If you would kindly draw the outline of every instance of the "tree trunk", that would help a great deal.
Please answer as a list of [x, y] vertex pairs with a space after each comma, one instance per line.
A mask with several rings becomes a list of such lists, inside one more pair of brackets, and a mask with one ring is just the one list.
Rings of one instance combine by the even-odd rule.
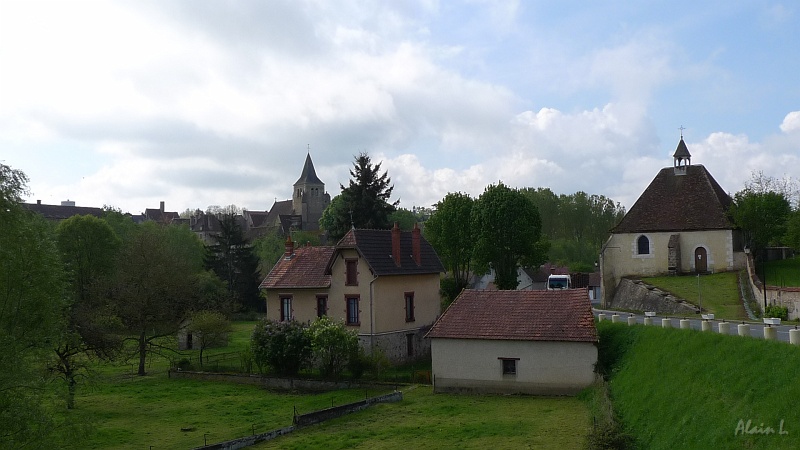
[[140, 332], [139, 343], [139, 358], [138, 375], [143, 377], [146, 373], [145, 371], [146, 351], [146, 346], [147, 344], [145, 331], [144, 330]]
[[67, 405], [67, 409], [71, 410], [75, 408], [75, 401], [76, 387], [77, 383], [75, 379], [75, 374], [70, 370], [64, 375], [67, 379], [68, 386]]

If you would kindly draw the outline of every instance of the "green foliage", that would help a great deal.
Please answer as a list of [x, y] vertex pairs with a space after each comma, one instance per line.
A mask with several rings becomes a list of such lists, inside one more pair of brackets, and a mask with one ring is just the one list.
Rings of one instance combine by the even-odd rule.
[[266, 305], [260, 296], [259, 285], [261, 277], [259, 267], [259, 259], [254, 249], [245, 238], [243, 230], [236, 215], [230, 213], [219, 216], [220, 232], [214, 236], [215, 244], [208, 247], [205, 259], [205, 267], [215, 272], [220, 279], [226, 282], [228, 291], [237, 302], [247, 309], [261, 312], [265, 312]]
[[768, 285], [795, 287], [800, 287], [800, 257], [795, 256], [794, 258], [766, 262], [756, 271], [760, 277], [763, 274], [762, 270], [766, 270], [766, 280]]
[[121, 242], [112, 228], [106, 221], [89, 215], [71, 217], [59, 223], [56, 229], [58, 246], [72, 285], [73, 296], [76, 301], [87, 301], [91, 287], [101, 279], [108, 277], [113, 271], [114, 265]]
[[253, 244], [254, 250], [260, 261], [260, 272], [265, 274], [269, 272], [285, 252], [285, 244], [286, 238], [281, 236], [278, 232], [274, 232], [260, 237], [255, 240]]
[[306, 326], [296, 321], [290, 321], [278, 322], [264, 319], [254, 328], [251, 340], [251, 347], [256, 363], [259, 367], [270, 367], [277, 373], [281, 375], [296, 376], [302, 368], [308, 364], [312, 355], [312, 345], [310, 336], [306, 331]]
[[336, 322], [326, 316], [315, 319], [308, 329], [311, 340], [311, 344], [314, 360], [322, 376], [328, 378], [337, 378], [347, 366], [351, 356], [358, 355], [359, 346], [357, 332], [348, 330], [342, 322]]
[[730, 213], [734, 222], [742, 231], [747, 245], [753, 250], [753, 254], [757, 257], [761, 257], [761, 251], [766, 247], [772, 245], [779, 245], [786, 234], [786, 224], [791, 211], [790, 204], [784, 194], [776, 192], [758, 192], [751, 190], [745, 189], [736, 193], [734, 197], [734, 203], [731, 207]]
[[451, 276], [446, 276], [440, 279], [440, 295], [442, 298], [442, 306], [445, 308], [450, 305], [461, 292], [461, 291], [467, 287], [467, 281], [460, 282]]
[[458, 192], [447, 194], [436, 206], [436, 210], [425, 224], [424, 233], [426, 238], [434, 248], [452, 278], [452, 283], [444, 281], [441, 288], [445, 297], [452, 301], [461, 290], [467, 286], [472, 267], [472, 263], [476, 232], [473, 230], [472, 213], [475, 202], [468, 194]]
[[[163, 226], [149, 222], [140, 226], [121, 250], [116, 273], [109, 289], [115, 314], [119, 317], [123, 325], [136, 341], [136, 353], [139, 359], [138, 375], [145, 375], [145, 361], [149, 350], [159, 351], [158, 340], [166, 336], [174, 336], [198, 301], [199, 291], [194, 275], [202, 271], [202, 261], [198, 262], [199, 255], [196, 248], [197, 237], [184, 227]], [[181, 236], [187, 233], [191, 236]]]
[[200, 349], [199, 359], [201, 368], [203, 364], [203, 353], [208, 347], [217, 346], [227, 343], [228, 334], [232, 329], [231, 322], [221, 313], [217, 311], [201, 310], [192, 313], [190, 317], [187, 332], [192, 333], [194, 342]]
[[402, 208], [398, 208], [390, 214], [389, 213], [388, 221], [390, 224], [397, 223], [399, 228], [404, 231], [411, 231], [418, 222], [417, 216], [411, 211], [407, 209]]
[[784, 306], [776, 305], [768, 305], [765, 311], [764, 316], [765, 317], [775, 318], [779, 318], [784, 321], [788, 320], [788, 308]]
[[625, 210], [620, 204], [602, 195], [590, 195], [581, 191], [568, 195], [556, 195], [549, 188], [527, 189], [522, 190], [538, 208], [542, 222], [542, 236], [551, 242], [548, 258], [549, 261], [583, 269], [589, 268], [593, 270], [594, 264], [597, 260], [600, 248], [608, 237], [610, 231], [624, 216]]
[[52, 415], [46, 406], [46, 358], [51, 344], [57, 337], [63, 325], [61, 314], [65, 305], [65, 287], [63, 268], [51, 229], [42, 217], [29, 212], [19, 204], [28, 178], [21, 172], [0, 163], [0, 350], [0, 444], [1, 448], [45, 448], [50, 437], [64, 431], [56, 427]]
[[495, 283], [499, 289], [515, 289], [518, 283], [517, 274], [517, 267], [537, 267], [546, 260], [547, 245], [541, 239], [541, 220], [537, 208], [529, 198], [519, 191], [505, 186], [502, 182], [495, 185], [490, 185], [478, 199], [472, 209], [471, 220], [476, 239], [473, 256], [477, 272], [486, 272], [490, 268], [495, 271]]
[[[633, 342], [623, 354], [609, 384], [615, 410], [628, 430], [635, 436], [640, 448], [657, 449], [692, 448], [800, 448], [800, 435], [791, 431], [790, 424], [800, 423], [800, 412], [789, 399], [800, 397], [800, 386], [796, 382], [796, 368], [800, 363], [800, 348], [780, 342], [680, 329], [668, 329], [601, 322], [598, 326], [600, 343], [609, 338], [610, 333], [636, 333]], [[735, 434], [740, 421], [752, 420], [755, 425], [762, 423], [777, 430], [782, 420], [790, 434]]]
[[361, 153], [355, 157], [354, 166], [350, 171], [351, 179], [348, 186], [341, 185], [342, 193], [333, 198], [320, 219], [320, 226], [327, 231], [329, 239], [335, 243], [345, 235], [350, 228], [387, 229], [391, 226], [389, 215], [396, 210], [398, 202], [389, 203], [393, 187], [387, 173], [380, 173], [381, 163], [373, 165], [368, 153]]
[[592, 429], [588, 436], [586, 448], [590, 450], [619, 450], [635, 448], [635, 441], [632, 435], [626, 432], [618, 417], [614, 412], [612, 403], [610, 398], [608, 385], [604, 380], [600, 379], [590, 388], [581, 393], [580, 397], [587, 402], [593, 417], [593, 424]]

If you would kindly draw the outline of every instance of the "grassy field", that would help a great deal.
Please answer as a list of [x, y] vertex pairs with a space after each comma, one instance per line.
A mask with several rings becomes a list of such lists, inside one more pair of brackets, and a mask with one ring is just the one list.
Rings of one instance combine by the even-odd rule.
[[[800, 348], [785, 343], [685, 330], [603, 323], [598, 324], [601, 342], [613, 345], [610, 350], [601, 348], [602, 366], [610, 368], [611, 376], [610, 386], [614, 407], [625, 425], [636, 438], [640, 448], [655, 449], [757, 448], [762, 449], [800, 449], [800, 410], [793, 399], [800, 398], [800, 385], [796, 381], [797, 368], [800, 364]], [[736, 431], [755, 427], [775, 429], [771, 434], [744, 434]], [[787, 434], [780, 434], [781, 421]]]
[[676, 276], [643, 278], [642, 281], [669, 292], [693, 304], [702, 306], [703, 310], [714, 313], [717, 318], [723, 318], [733, 320], [746, 320], [747, 316], [743, 306], [737, 281], [737, 274], [733, 272], [720, 273], [700, 276], [698, 281], [698, 276]]
[[276, 448], [283, 449], [405, 449], [414, 448], [437, 449], [527, 449], [583, 449], [591, 422], [586, 404], [575, 398], [541, 398], [525, 396], [490, 396], [433, 394], [431, 386], [419, 386], [404, 393], [403, 402], [378, 405], [366, 410], [304, 429], [251, 448], [258, 449]]
[[[800, 258], [796, 257], [795, 258], [778, 261], [773, 261], [766, 264], [766, 274], [767, 284], [771, 285], [787, 287], [800, 287]], [[762, 275], [759, 270], [759, 275]]]

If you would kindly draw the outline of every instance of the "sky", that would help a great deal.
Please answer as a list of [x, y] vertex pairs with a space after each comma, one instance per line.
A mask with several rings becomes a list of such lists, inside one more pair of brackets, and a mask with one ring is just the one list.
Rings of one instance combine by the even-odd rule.
[[233, 204], [251, 210], [269, 210], [275, 200], [289, 199], [308, 151], [332, 198], [348, 183], [354, 157], [364, 151], [390, 175], [400, 207], [431, 207], [449, 192], [465, 192], [477, 198], [488, 185], [501, 182], [513, 187], [546, 187], [561, 195], [579, 191], [606, 196], [629, 208], [661, 168], [670, 166], [682, 132], [694, 164], [703, 164], [728, 193], [737, 193], [756, 172], [779, 178], [800, 178], [800, 4], [792, 1], [480, 1], [232, 1], [186, 0], [76, 1], [0, 0], [0, 162], [28, 174], [29, 201], [56, 204], [70, 199], [80, 206], [114, 206], [135, 215], [164, 201], [168, 212]]

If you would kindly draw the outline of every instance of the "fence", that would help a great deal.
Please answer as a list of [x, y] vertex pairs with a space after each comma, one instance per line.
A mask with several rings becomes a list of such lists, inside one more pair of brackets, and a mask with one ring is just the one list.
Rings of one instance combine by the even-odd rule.
[[759, 278], [756, 273], [754, 261], [752, 255], [748, 251], [747, 256], [747, 277], [749, 286], [758, 305], [763, 309], [765, 303], [771, 305], [779, 305], [787, 308], [790, 320], [800, 318], [800, 288], [794, 287], [765, 286]]

